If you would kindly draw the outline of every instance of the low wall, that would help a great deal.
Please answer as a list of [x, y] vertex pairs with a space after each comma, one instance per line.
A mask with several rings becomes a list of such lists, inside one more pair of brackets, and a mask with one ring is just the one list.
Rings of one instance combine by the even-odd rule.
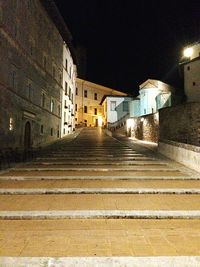
[[195, 146], [187, 144], [180, 143], [172, 141], [166, 140], [160, 140], [158, 146], [158, 152], [159, 152], [167, 157], [176, 161], [186, 166], [199, 172], [200, 172], [200, 147]]
[[161, 109], [159, 112], [159, 118], [160, 122], [159, 131], [160, 131], [159, 135], [161, 140], [169, 140], [182, 143], [189, 144], [197, 146], [200, 146], [200, 103], [187, 103], [173, 107]]

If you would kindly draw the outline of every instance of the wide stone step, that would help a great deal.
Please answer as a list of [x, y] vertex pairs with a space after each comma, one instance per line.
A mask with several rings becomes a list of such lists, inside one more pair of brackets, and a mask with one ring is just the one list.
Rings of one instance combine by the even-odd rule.
[[110, 210], [123, 211], [125, 215], [128, 211], [132, 212], [136, 212], [142, 210], [146, 212], [151, 211], [185, 211], [200, 211], [200, 195], [188, 195], [190, 194], [182, 195], [172, 195], [164, 194], [160, 195], [142, 194], [62, 194], [58, 195], [0, 195], [0, 210], [3, 211], [49, 211], [49, 212], [58, 210], [59, 211], [78, 211], [85, 210], [89, 212], [93, 210], [102, 211]]
[[44, 188], [48, 189], [55, 188], [69, 188], [67, 189], [74, 188], [103, 188], [112, 189], [125, 188], [132, 189], [144, 188], [146, 189], [150, 188], [158, 189], [156, 188], [165, 189], [169, 188], [172, 189], [194, 189], [192, 188], [200, 189], [200, 180], [171, 180], [167, 179], [163, 180], [145, 180], [141, 179], [127, 180], [116, 180], [118, 179], [112, 180], [113, 179], [107, 180], [103, 179], [91, 180], [85, 180], [81, 179], [73, 180], [67, 179], [69, 180], [57, 180], [54, 179], [50, 180], [27, 180], [23, 181], [7, 180], [0, 180], [0, 189], [21, 189], [19, 188], [27, 189], [37, 189]]
[[13, 211], [7, 210], [9, 211], [0, 211], [0, 220], [40, 220], [51, 219], [55, 220], [66, 219], [94, 219], [98, 218], [103, 219], [121, 219], [125, 218], [134, 219], [200, 219], [200, 211], [198, 210], [151, 210], [98, 210], [53, 210], [49, 211], [49, 210], [36, 211], [38, 210], [30, 211], [23, 210], [17, 211]]
[[108, 162], [126, 161], [130, 161], [128, 160], [135, 161], [145, 161], [143, 160], [150, 161], [154, 161], [157, 159], [144, 156], [140, 157], [114, 157], [116, 158], [110, 157], [98, 157], [94, 155], [93, 157], [88, 157], [90, 158], [83, 156], [85, 157], [59, 157], [61, 158], [57, 157], [39, 157], [35, 160], [39, 161], [48, 160], [56, 161], [69, 160], [73, 160], [74, 162], [79, 161], [84, 162], [84, 161], [88, 162], [93, 161], [99, 161], [106, 160]]
[[72, 160], [60, 161], [52, 161], [48, 160], [44, 161], [43, 159], [42, 163], [40, 159], [40, 163], [37, 162], [39, 161], [31, 162], [30, 164], [26, 164], [26, 166], [30, 166], [30, 165], [34, 166], [39, 164], [41, 165], [59, 165], [57, 166], [64, 165], [71, 165], [69, 166], [78, 165], [92, 165], [90, 166], [96, 165], [103, 166], [101, 165], [105, 165], [114, 166], [112, 165], [119, 166], [129, 165], [138, 166], [142, 166], [142, 165], [151, 167], [152, 166], [166, 166], [169, 164], [160, 162], [142, 161], [108, 161], [90, 161], [79, 161], [75, 160], [71, 161]]
[[167, 256], [155, 257], [130, 257], [124, 256], [126, 257], [98, 257], [63, 257], [62, 258], [56, 257], [57, 258], [49, 257], [35, 257], [31, 258], [27, 257], [8, 257], [0, 258], [0, 263], [3, 266], [13, 266], [15, 263], [18, 266], [23, 267], [30, 266], [28, 267], [39, 266], [44, 266], [48, 263], [48, 266], [64, 266], [68, 267], [75, 266], [73, 267], [82, 266], [99, 266], [103, 267], [112, 266], [118, 267], [125, 266], [132, 266], [137, 267], [144, 266], [142, 267], [156, 266], [163, 267], [167, 266], [180, 267], [178, 266], [187, 267], [191, 267], [198, 266], [200, 260], [200, 256], [173, 256], [165, 257]]
[[135, 165], [119, 166], [99, 165], [94, 166], [92, 165], [81, 165], [74, 167], [70, 165], [56, 165], [50, 166], [41, 164], [27, 165], [29, 164], [14, 168], [13, 170], [17, 172], [18, 171], [24, 171], [22, 170], [29, 171], [86, 171], [90, 172], [99, 171], [103, 172], [126, 171], [131, 171], [136, 172], [140, 171], [147, 172], [157, 171], [164, 172], [172, 171], [179, 172], [179, 170], [175, 169], [172, 168], [166, 165], [162, 166], [156, 165]]
[[17, 188], [12, 189], [0, 188], [0, 195], [29, 195], [50, 194], [55, 194], [53, 195], [62, 194], [200, 194], [200, 187], [199, 189], [193, 188], [188, 189], [184, 188], [175, 189], [171, 188], [155, 188], [157, 189], [151, 188], [36, 188], [30, 188], [26, 189], [22, 188]]
[[[5, 266], [28, 266], [94, 266], [129, 266], [146, 267], [153, 266], [176, 267], [188, 266], [195, 267], [199, 261], [199, 257], [190, 257], [200, 255], [200, 220], [176, 220], [178, 219], [170, 220], [165, 219], [161, 220], [127, 219], [111, 219], [107, 220], [103, 219], [68, 219], [64, 220], [46, 220], [42, 221], [38, 220], [0, 220], [0, 229], [1, 233], [0, 246], [0, 256], [9, 256], [18, 258], [0, 258], [0, 265]], [[50, 258], [38, 258], [36, 257], [52, 257]], [[180, 255], [186, 257], [176, 257]], [[166, 257], [159, 257], [164, 255]], [[29, 257], [24, 259], [23, 257]]]

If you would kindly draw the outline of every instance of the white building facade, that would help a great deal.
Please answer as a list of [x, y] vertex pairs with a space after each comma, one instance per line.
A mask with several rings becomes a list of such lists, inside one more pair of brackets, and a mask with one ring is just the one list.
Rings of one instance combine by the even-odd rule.
[[61, 137], [63, 137], [71, 133], [75, 130], [75, 101], [76, 81], [77, 72], [76, 69], [76, 65], [74, 65], [72, 56], [68, 47], [64, 42], [63, 49], [63, 82], [62, 103], [62, 114], [61, 133]]
[[126, 116], [129, 115], [129, 104], [132, 99], [132, 97], [126, 96], [105, 96], [105, 97], [102, 102], [103, 110], [106, 121], [107, 126], [120, 120]]

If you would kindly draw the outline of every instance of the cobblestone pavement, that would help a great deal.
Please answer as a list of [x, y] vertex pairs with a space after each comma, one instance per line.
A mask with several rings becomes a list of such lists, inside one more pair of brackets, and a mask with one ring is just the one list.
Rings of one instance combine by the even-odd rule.
[[28, 266], [28, 261], [33, 266], [200, 266], [199, 258], [200, 254], [200, 174], [199, 174], [152, 151], [127, 138], [121, 137], [112, 138], [104, 134], [101, 129], [93, 128], [85, 128], [74, 139], [58, 142], [52, 151], [41, 156], [34, 161], [26, 164], [18, 164], [15, 168], [0, 172], [0, 266]]

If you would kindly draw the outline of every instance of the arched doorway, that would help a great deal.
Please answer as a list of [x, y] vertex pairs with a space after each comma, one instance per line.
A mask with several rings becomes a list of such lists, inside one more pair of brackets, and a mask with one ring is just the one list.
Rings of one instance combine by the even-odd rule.
[[27, 121], [25, 125], [24, 136], [24, 148], [25, 150], [29, 150], [31, 147], [31, 125], [29, 121], [28, 122]]

